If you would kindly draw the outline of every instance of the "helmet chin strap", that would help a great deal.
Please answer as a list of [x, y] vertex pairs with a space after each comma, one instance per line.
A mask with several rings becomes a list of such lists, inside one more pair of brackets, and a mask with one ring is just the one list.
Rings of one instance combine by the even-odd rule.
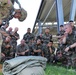
[[20, 11], [21, 9], [21, 5], [19, 1], [17, 0], [14, 1], [19, 5]]

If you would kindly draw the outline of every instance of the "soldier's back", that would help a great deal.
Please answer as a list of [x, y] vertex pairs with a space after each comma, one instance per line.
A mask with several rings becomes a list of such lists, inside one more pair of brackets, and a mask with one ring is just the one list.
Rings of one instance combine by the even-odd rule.
[[9, 0], [0, 0], [0, 18], [1, 20], [5, 19], [9, 16], [10, 12], [13, 7], [13, 5], [11, 1]]

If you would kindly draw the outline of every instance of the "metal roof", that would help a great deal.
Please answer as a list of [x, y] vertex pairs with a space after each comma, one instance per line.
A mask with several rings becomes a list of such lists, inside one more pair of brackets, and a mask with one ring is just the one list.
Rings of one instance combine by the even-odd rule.
[[[41, 2], [41, 6], [40, 6], [39, 12], [38, 12], [37, 18], [36, 18], [35, 24], [34, 24], [33, 31], [34, 29], [38, 20], [39, 20], [44, 23], [46, 17], [48, 18], [46, 19], [46, 22], [57, 22], [56, 17], [58, 15], [56, 14], [56, 2], [55, 2], [56, 0], [42, 0], [42, 2]], [[70, 17], [70, 11], [71, 11], [71, 3], [72, 3], [72, 0], [62, 0], [62, 6], [63, 6], [63, 15], [64, 15], [64, 20], [66, 22], [69, 21], [69, 17]], [[47, 14], [49, 13], [48, 17], [47, 17]], [[51, 12], [50, 12], [50, 9], [51, 9]], [[75, 21], [76, 21], [76, 18], [75, 18]], [[49, 12], [50, 12], [50, 13]]]
[[[39, 11], [39, 13], [37, 17], [37, 19], [38, 19], [43, 22], [50, 9], [55, 1], [56, 0], [43, 0], [42, 6], [41, 7]], [[71, 0], [62, 0], [63, 6], [64, 20], [64, 21], [68, 21], [69, 19], [70, 12], [71, 4]], [[56, 4], [55, 4], [52, 9], [46, 21], [47, 22], [56, 22]], [[75, 18], [75, 20], [76, 20], [76, 19]]]

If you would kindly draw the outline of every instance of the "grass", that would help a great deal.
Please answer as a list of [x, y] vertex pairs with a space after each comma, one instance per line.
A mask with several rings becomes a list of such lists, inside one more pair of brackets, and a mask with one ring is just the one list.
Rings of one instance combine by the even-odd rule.
[[[45, 70], [46, 75], [76, 75], [76, 71], [75, 71], [72, 69], [67, 69], [63, 67], [50, 65], [47, 65], [46, 69]], [[2, 73], [0, 73], [0, 75], [2, 75]]]
[[2, 75], [2, 73], [0, 73], [0, 75]]
[[72, 69], [68, 69], [58, 66], [47, 65], [47, 68], [45, 70], [46, 75], [76, 75], [76, 71]]

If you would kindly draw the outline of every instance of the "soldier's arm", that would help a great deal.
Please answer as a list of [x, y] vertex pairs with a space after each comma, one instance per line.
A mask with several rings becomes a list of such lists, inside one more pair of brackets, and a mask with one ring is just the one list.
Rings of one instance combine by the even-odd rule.
[[35, 53], [40, 52], [43, 50], [39, 49], [35, 50], [34, 48], [34, 52], [37, 52]]
[[38, 51], [34, 49], [34, 52], [38, 52]]
[[28, 52], [30, 50], [28, 49], [23, 52]]
[[20, 37], [19, 36], [15, 36], [16, 39], [18, 40]]
[[0, 30], [0, 33], [5, 36], [9, 36], [9, 34], [8, 34], [4, 31]]
[[29, 50], [29, 46], [27, 44], [25, 48], [26, 50], [23, 52], [28, 52]]
[[66, 43], [66, 39], [68, 34], [66, 31], [62, 37], [61, 37], [63, 45], [64, 44]]
[[75, 43], [71, 45], [70, 44], [69, 48], [73, 48], [76, 47], [76, 43]]
[[68, 50], [73, 48], [76, 47], [76, 43], [75, 43], [71, 45], [66, 48], [65, 50], [67, 53]]
[[53, 54], [53, 51], [51, 47], [49, 49], [51, 54], [52, 52]]

